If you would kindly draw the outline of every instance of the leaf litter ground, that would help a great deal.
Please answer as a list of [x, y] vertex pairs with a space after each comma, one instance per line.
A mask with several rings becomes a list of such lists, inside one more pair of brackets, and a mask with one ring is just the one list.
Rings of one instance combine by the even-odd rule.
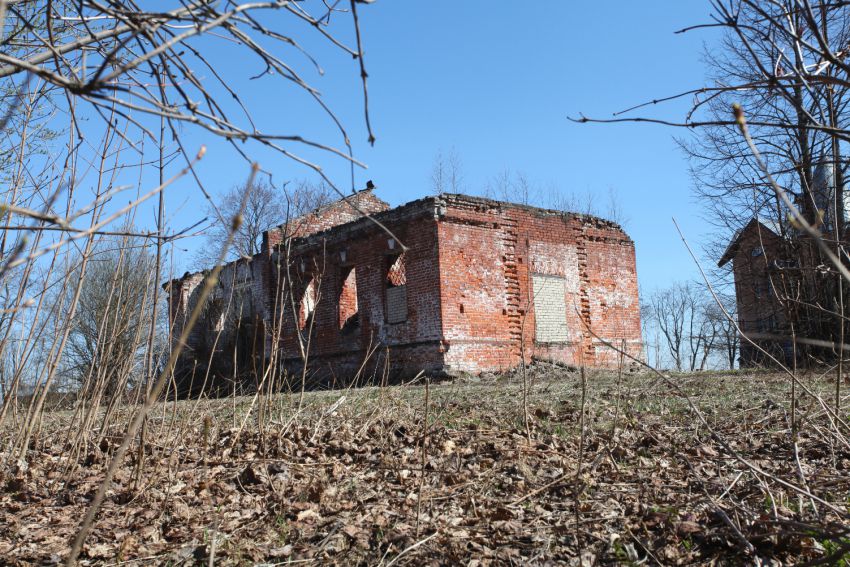
[[[582, 387], [578, 373], [540, 365], [530, 370], [528, 396], [530, 438], [524, 425], [520, 375], [491, 376], [430, 385], [426, 426], [426, 389], [421, 385], [307, 393], [298, 411], [298, 394], [160, 403], [149, 418], [143, 455], [134, 448], [121, 466], [81, 556], [82, 564], [461, 564], [470, 566], [528, 564], [797, 564], [820, 560], [838, 561], [849, 538], [843, 516], [792, 491], [768, 477], [755, 475], [720, 445], [679, 394], [656, 376], [589, 372], [584, 413], [585, 439], [581, 448]], [[801, 485], [845, 513], [850, 505], [850, 452], [830, 434], [830, 421], [818, 403], [802, 397], [797, 410], [801, 423], [795, 458], [787, 377], [768, 374], [674, 375], [675, 384], [690, 396], [716, 432], [743, 457], [770, 474]], [[68, 433], [72, 412], [47, 413], [26, 460], [0, 472], [0, 559], [11, 565], [62, 562], [134, 408], [125, 408], [125, 414], [102, 432], [96, 429], [76, 451]], [[827, 379], [813, 375], [802, 380], [825, 395], [834, 387]]]

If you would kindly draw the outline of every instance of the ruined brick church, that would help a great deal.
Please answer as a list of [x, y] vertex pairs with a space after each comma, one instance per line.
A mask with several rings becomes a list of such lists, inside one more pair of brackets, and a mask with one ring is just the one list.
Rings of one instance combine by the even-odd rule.
[[[211, 360], [263, 368], [272, 364], [296, 373], [304, 369], [326, 381], [412, 376], [418, 373], [451, 374], [510, 370], [525, 360], [541, 359], [573, 365], [614, 366], [620, 355], [603, 344], [607, 340], [637, 356], [642, 349], [634, 243], [617, 224], [599, 218], [463, 195], [447, 194], [423, 198], [392, 209], [368, 188], [264, 233], [261, 253], [226, 264], [182, 355], [181, 368], [201, 368]], [[205, 273], [188, 274], [167, 284], [172, 341], [179, 336], [197, 300]]]

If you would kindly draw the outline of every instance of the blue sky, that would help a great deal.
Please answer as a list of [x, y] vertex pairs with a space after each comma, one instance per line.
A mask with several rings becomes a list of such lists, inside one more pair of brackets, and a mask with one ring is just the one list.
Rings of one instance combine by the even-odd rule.
[[[581, 114], [603, 118], [633, 105], [704, 84], [703, 50], [718, 38], [715, 32], [674, 33], [677, 29], [709, 21], [710, 5], [703, 1], [589, 2], [544, 2], [531, 5], [502, 2], [379, 2], [359, 6], [369, 79], [370, 111], [377, 142], [373, 148], [367, 144], [357, 62], [310, 35], [304, 37], [305, 47], [322, 62], [325, 73], [321, 76], [301, 57], [299, 69], [348, 128], [355, 154], [369, 169], [355, 171], [357, 188], [374, 179], [380, 197], [395, 205], [425, 196], [431, 191], [430, 174], [436, 153], [454, 151], [462, 161], [466, 193], [480, 193], [490, 179], [504, 169], [522, 172], [536, 184], [568, 194], [594, 194], [603, 209], [612, 193], [627, 218], [625, 227], [637, 244], [639, 280], [644, 291], [699, 275], [678, 237], [670, 218], [676, 217], [692, 244], [698, 248], [711, 228], [701, 217], [702, 207], [693, 197], [687, 162], [672, 138], [688, 132], [641, 124], [574, 124], [567, 117]], [[257, 62], [234, 60], [232, 68], [258, 123], [271, 132], [295, 132], [340, 147], [339, 132], [305, 95], [296, 92], [275, 76], [248, 82], [245, 78], [262, 70]], [[210, 152], [199, 171], [211, 192], [223, 191], [245, 179], [249, 168], [230, 149], [200, 133], [187, 131], [188, 144], [209, 144]], [[203, 200], [187, 180], [169, 195], [172, 227], [180, 228], [203, 216]], [[310, 171], [264, 149], [246, 145], [246, 151], [279, 181], [310, 177]], [[349, 169], [344, 160], [293, 146], [301, 155], [316, 161], [345, 191], [351, 188]], [[644, 110], [643, 115], [681, 118], [686, 107], [682, 102]], [[340, 20], [341, 37], [352, 41], [348, 22]], [[177, 253], [187, 260], [195, 244], [182, 241], [189, 251]]]

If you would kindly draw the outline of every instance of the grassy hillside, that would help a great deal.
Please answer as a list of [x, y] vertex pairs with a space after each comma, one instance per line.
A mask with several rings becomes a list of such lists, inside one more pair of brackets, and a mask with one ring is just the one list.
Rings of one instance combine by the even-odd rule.
[[[423, 564], [431, 560], [444, 564], [693, 564], [718, 560], [725, 565], [770, 558], [793, 563], [839, 556], [848, 540], [846, 516], [850, 502], [850, 455], [844, 430], [811, 395], [802, 396], [794, 413], [799, 431], [794, 441], [788, 377], [766, 374], [674, 376], [667, 380], [652, 375], [588, 372], [585, 389], [579, 372], [539, 367], [530, 371], [525, 419], [522, 381], [518, 375], [485, 377], [438, 384], [308, 393], [300, 405], [298, 394], [159, 404], [148, 421], [143, 454], [134, 448], [122, 464], [80, 558], [90, 563], [250, 564]], [[0, 478], [0, 556], [14, 565], [63, 559], [123, 432], [122, 421], [100, 435], [92, 423], [93, 441], [80, 442], [66, 430], [72, 411], [47, 413], [27, 462]], [[830, 383], [815, 375], [802, 378], [800, 386], [828, 395]], [[794, 491], [791, 484], [809, 491], [814, 498]]]

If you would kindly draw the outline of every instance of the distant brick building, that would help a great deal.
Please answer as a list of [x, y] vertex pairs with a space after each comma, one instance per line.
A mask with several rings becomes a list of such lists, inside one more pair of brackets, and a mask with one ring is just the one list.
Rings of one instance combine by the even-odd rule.
[[[771, 357], [782, 364], [817, 365], [835, 359], [838, 352], [833, 346], [844, 341], [843, 317], [837, 314], [841, 294], [848, 298], [840, 277], [832, 262], [822, 254], [816, 241], [805, 232], [795, 227], [793, 222], [786, 222], [784, 227], [774, 220], [754, 218], [734, 234], [718, 263], [720, 268], [731, 262], [734, 280], [738, 323], [742, 335], [739, 363], [743, 367], [776, 365]], [[847, 221], [850, 216], [850, 190], [836, 191], [835, 171], [829, 161], [822, 161], [813, 171], [811, 190], [795, 196], [796, 206], [811, 225], [817, 227], [828, 247], [835, 249], [836, 223], [841, 235], [839, 243], [845, 250], [850, 226]], [[841, 253], [842, 259], [846, 262], [846, 253]]]
[[783, 362], [790, 358], [791, 343], [784, 310], [780, 299], [785, 296], [785, 288], [793, 285], [788, 272], [796, 267], [795, 261], [789, 258], [789, 241], [782, 239], [780, 227], [773, 222], [763, 219], [752, 219], [745, 227], [736, 233], [718, 263], [721, 268], [731, 261], [735, 287], [738, 325], [743, 335], [750, 340], [741, 340], [739, 362], [742, 367], [750, 367], [765, 364], [765, 355], [754, 343]]
[[[597, 218], [460, 195], [444, 195], [422, 199], [391, 209], [367, 189], [346, 200], [373, 216], [365, 219], [343, 200], [266, 233], [260, 254], [226, 265], [200, 322], [193, 331], [181, 365], [186, 369], [225, 349], [226, 358], [298, 369], [309, 346], [309, 373], [325, 380], [348, 380], [360, 371], [361, 378], [384, 373], [396, 378], [419, 373], [452, 373], [508, 370], [519, 365], [522, 357], [548, 359], [574, 365], [613, 366], [619, 356], [592, 335], [625, 347], [633, 356], [642, 353], [634, 243], [617, 224]], [[173, 337], [178, 335], [194, 303], [203, 274], [188, 274], [167, 284]]]

